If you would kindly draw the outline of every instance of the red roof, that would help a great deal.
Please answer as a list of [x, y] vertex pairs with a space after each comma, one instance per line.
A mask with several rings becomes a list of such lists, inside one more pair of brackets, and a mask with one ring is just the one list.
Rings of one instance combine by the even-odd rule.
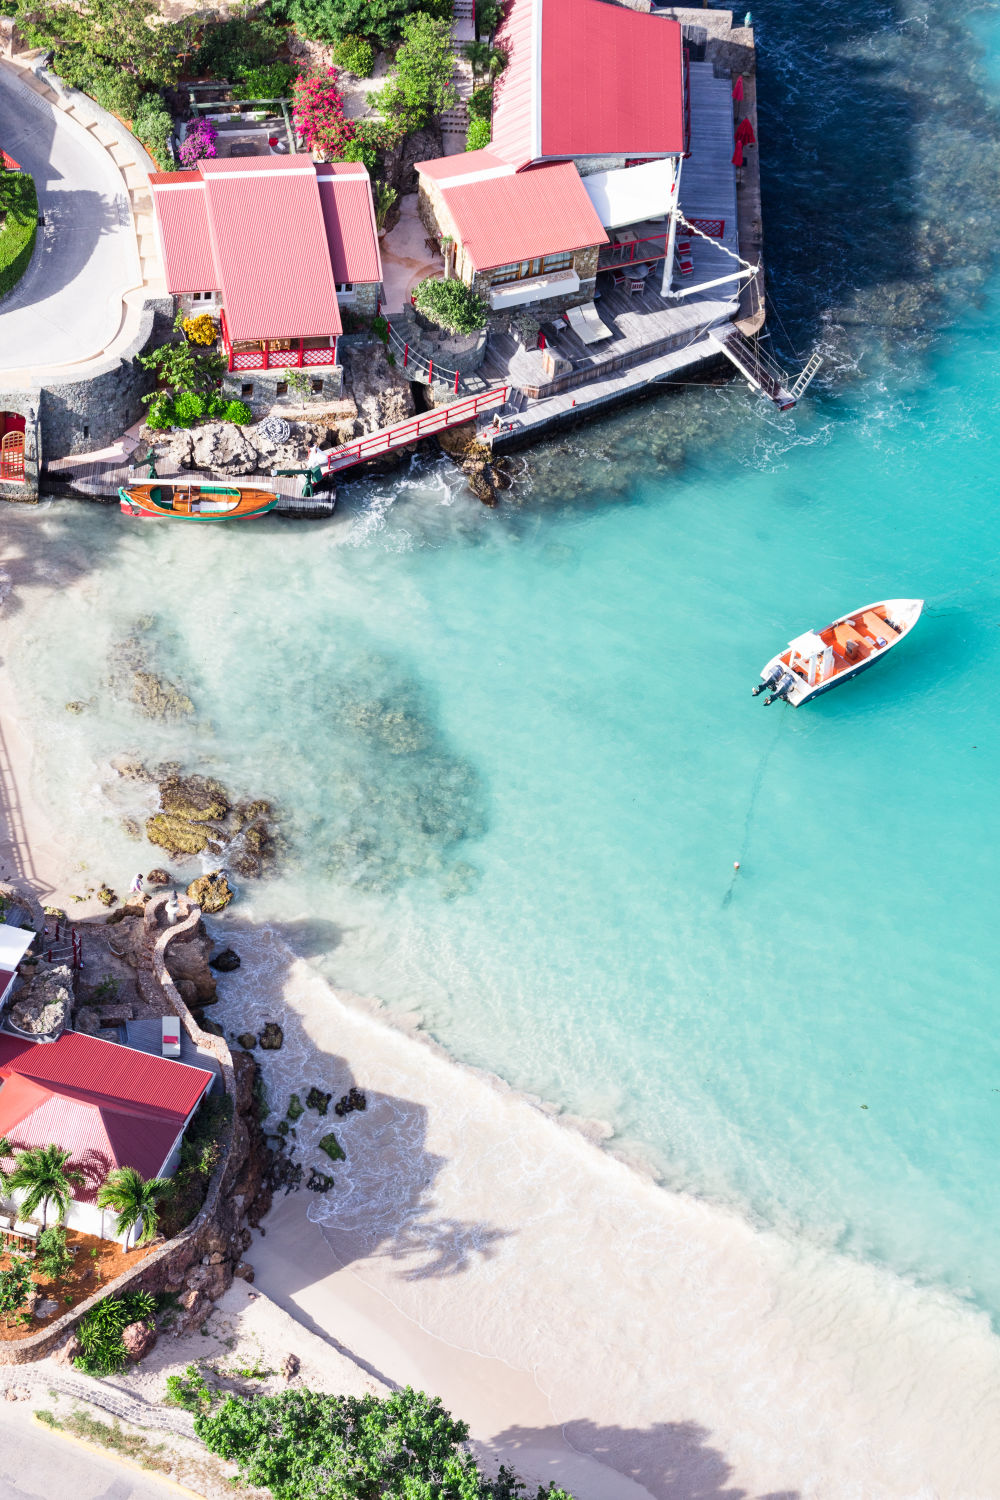
[[363, 165], [350, 163], [317, 164], [316, 172], [328, 245], [336, 284], [380, 282], [382, 278], [377, 229], [368, 173]]
[[485, 270], [527, 259], [606, 243], [608, 238], [573, 162], [547, 164], [518, 174], [509, 169], [502, 175], [488, 173], [469, 181], [463, 179], [441, 182], [441, 191], [458, 235], [476, 270]]
[[342, 331], [335, 282], [380, 282], [381, 268], [368, 173], [361, 164], [316, 165], [308, 155], [301, 154], [201, 161], [193, 172], [150, 174], [168, 289], [175, 293], [212, 289], [222, 294], [229, 334], [234, 341], [336, 335]]
[[601, 0], [513, 0], [497, 42], [508, 52], [508, 64], [496, 84], [491, 151], [519, 168], [534, 160], [565, 156], [674, 154], [683, 151], [683, 99], [681, 27], [673, 19], [644, 14]]
[[212, 1073], [78, 1033], [66, 1032], [53, 1044], [32, 1043], [0, 1032], [0, 1136], [6, 1135], [16, 1149], [54, 1144], [70, 1151], [73, 1165], [84, 1174], [86, 1184], [75, 1191], [80, 1201], [92, 1201], [107, 1172], [118, 1166], [131, 1165], [145, 1177], [155, 1176], [163, 1167], [188, 1116], [212, 1081]]
[[513, 170], [512, 166], [486, 148], [415, 163], [416, 169], [421, 175], [442, 183], [457, 177], [480, 177], [486, 172], [492, 172], [496, 175], [506, 175]]
[[4, 151], [0, 148], [0, 156], [4, 169], [15, 172], [20, 171], [19, 164]]

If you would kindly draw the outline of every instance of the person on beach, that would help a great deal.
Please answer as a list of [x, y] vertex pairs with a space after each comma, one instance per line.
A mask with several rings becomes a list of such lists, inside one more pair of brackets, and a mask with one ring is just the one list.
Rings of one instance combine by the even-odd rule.
[[144, 875], [140, 872], [135, 875], [130, 886], [130, 893], [134, 895], [143, 893], [144, 887]]

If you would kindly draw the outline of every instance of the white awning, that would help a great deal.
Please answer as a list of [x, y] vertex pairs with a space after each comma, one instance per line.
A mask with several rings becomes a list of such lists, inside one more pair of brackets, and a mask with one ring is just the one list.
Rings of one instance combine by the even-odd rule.
[[14, 971], [23, 958], [35, 935], [33, 931], [26, 930], [5, 924], [0, 924], [0, 969], [10, 972]]
[[789, 643], [791, 650], [805, 659], [815, 655], [821, 655], [826, 648], [825, 644], [821, 637], [813, 631], [807, 631]]
[[606, 229], [663, 217], [671, 208], [671, 188], [673, 184], [673, 164], [669, 157], [637, 166], [590, 174], [583, 177], [583, 184], [602, 223]]

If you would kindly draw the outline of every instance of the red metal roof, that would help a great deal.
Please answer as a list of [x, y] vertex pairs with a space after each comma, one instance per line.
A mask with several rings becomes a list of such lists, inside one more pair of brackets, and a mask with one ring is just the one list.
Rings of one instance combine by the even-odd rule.
[[175, 294], [198, 291], [220, 291], [221, 287], [213, 256], [208, 223], [205, 181], [197, 171], [150, 174], [156, 218], [159, 228], [165, 277], [168, 290]]
[[534, 160], [564, 156], [673, 154], [683, 151], [683, 97], [681, 28], [673, 19], [644, 14], [601, 0], [513, 0], [497, 42], [507, 50], [509, 61], [495, 88], [492, 152], [519, 168]]
[[442, 183], [452, 178], [474, 174], [478, 175], [486, 171], [494, 171], [498, 175], [512, 171], [511, 165], [487, 149], [476, 150], [416, 163], [415, 168], [421, 175]]
[[317, 164], [316, 172], [327, 239], [336, 283], [381, 282], [382, 274], [377, 229], [368, 172], [361, 163]]
[[218, 269], [230, 338], [235, 341], [337, 335], [342, 329], [315, 168], [309, 155], [293, 155], [201, 161], [198, 165], [206, 183], [208, 220], [214, 258]]
[[86, 1184], [75, 1194], [84, 1201], [92, 1199], [108, 1170], [130, 1164], [147, 1177], [160, 1172], [189, 1114], [212, 1081], [213, 1073], [69, 1031], [52, 1044], [31, 1043], [2, 1032], [0, 1042], [0, 1136], [6, 1135], [17, 1149], [54, 1143], [71, 1152], [73, 1164], [85, 1174]]
[[549, 164], [518, 173], [485, 176], [472, 181], [442, 182], [441, 191], [461, 242], [477, 271], [536, 257], [606, 243], [607, 236], [573, 162]]
[[6, 170], [16, 172], [20, 171], [20, 167], [18, 163], [4, 151], [0, 149], [0, 159], [2, 159], [3, 166]]

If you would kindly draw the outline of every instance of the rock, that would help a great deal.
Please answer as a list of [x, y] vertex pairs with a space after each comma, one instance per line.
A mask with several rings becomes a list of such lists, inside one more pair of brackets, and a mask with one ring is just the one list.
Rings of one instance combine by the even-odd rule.
[[293, 1122], [299, 1119], [304, 1112], [304, 1107], [301, 1102], [297, 1093], [292, 1093], [290, 1097], [289, 1105], [286, 1113], [289, 1120]]
[[197, 1265], [185, 1277], [187, 1288], [199, 1291], [214, 1302], [231, 1284], [231, 1275], [227, 1262], [207, 1265]]
[[250, 474], [256, 471], [258, 464], [257, 450], [249, 434], [233, 423], [207, 423], [193, 431], [191, 446], [191, 465], [198, 468], [214, 470], [223, 474], [238, 475]]
[[198, 997], [197, 990], [193, 982], [187, 979], [177, 979], [175, 982], [177, 990], [188, 1009], [198, 1009]]
[[87, 705], [85, 701], [79, 700], [73, 700], [65, 704], [66, 711], [77, 715], [86, 711]]
[[158, 813], [147, 819], [145, 826], [146, 836], [150, 842], [165, 850], [176, 859], [205, 852], [209, 842], [208, 834], [204, 827], [179, 817], [164, 813]]
[[307, 1189], [314, 1192], [328, 1192], [334, 1185], [334, 1180], [331, 1176], [321, 1173], [312, 1167], [310, 1176], [306, 1184]]
[[68, 965], [58, 965], [37, 972], [9, 1009], [8, 1020], [20, 1031], [31, 1036], [47, 1036], [59, 1034], [69, 1022], [73, 999], [73, 974]]
[[134, 841], [139, 841], [142, 837], [142, 826], [136, 818], [129, 816], [121, 818], [121, 827], [128, 837]]
[[33, 1313], [35, 1318], [41, 1321], [50, 1317], [56, 1313], [59, 1308], [59, 1304], [58, 1300], [50, 1298], [44, 1298], [37, 1301], [34, 1307]]
[[97, 893], [97, 899], [106, 907], [111, 907], [115, 905], [118, 899], [116, 893], [105, 883], [103, 883]]
[[306, 1106], [317, 1111], [321, 1115], [326, 1115], [332, 1094], [325, 1093], [315, 1086], [310, 1088], [306, 1101]]
[[217, 1022], [210, 1018], [199, 1016], [198, 1023], [201, 1029], [209, 1034], [224, 1038], [225, 1034], [224, 1028]]
[[32, 1393], [30, 1388], [22, 1386], [8, 1386], [4, 1393], [4, 1399], [11, 1402], [15, 1401], [30, 1400]]
[[237, 953], [232, 948], [227, 948], [213, 958], [209, 960], [210, 967], [221, 973], [230, 973], [240, 968], [241, 961]]
[[258, 1034], [258, 1039], [261, 1047], [266, 1050], [277, 1050], [281, 1048], [283, 1043], [283, 1029], [278, 1023], [268, 1020]]
[[122, 1332], [122, 1339], [130, 1363], [138, 1363], [154, 1346], [157, 1340], [157, 1333], [155, 1327], [145, 1321], [137, 1321], [126, 1326]]
[[196, 1287], [185, 1290], [178, 1298], [179, 1305], [187, 1311], [192, 1311], [201, 1299], [201, 1293], [199, 1288]]
[[255, 1271], [253, 1265], [247, 1262], [241, 1260], [234, 1269], [234, 1276], [244, 1280], [249, 1283], [253, 1282], [255, 1278]]
[[332, 1132], [328, 1132], [318, 1143], [319, 1147], [328, 1155], [331, 1161], [346, 1160], [346, 1154], [338, 1141], [336, 1135]]
[[146, 717], [157, 719], [176, 719], [190, 717], [194, 712], [194, 704], [188, 695], [174, 683], [148, 670], [137, 670], [133, 673], [130, 701]]
[[216, 872], [199, 877], [187, 887], [187, 896], [193, 901], [207, 914], [214, 914], [228, 906], [233, 898], [233, 893], [223, 872]]
[[122, 779], [143, 782], [149, 782], [155, 778], [138, 758], [131, 756], [120, 756], [112, 759], [111, 766]]
[[300, 1359], [295, 1353], [289, 1353], [282, 1361], [279, 1368], [282, 1375], [286, 1380], [290, 1380], [298, 1374], [300, 1369]]
[[189, 941], [172, 943], [166, 951], [166, 962], [169, 973], [185, 995], [186, 1002], [191, 1005], [192, 1001], [182, 987], [182, 981], [193, 986], [193, 1003], [199, 1007], [214, 1003], [218, 1000], [216, 979], [208, 964], [207, 955], [211, 948], [211, 939], [199, 934]]
[[254, 1050], [257, 1046], [257, 1036], [253, 1033], [245, 1032], [238, 1035], [237, 1040], [239, 1046], [249, 1051]]
[[146, 877], [146, 882], [151, 885], [158, 887], [170, 885], [171, 878], [167, 870], [157, 867], [148, 873]]
[[218, 781], [198, 775], [183, 776], [171, 775], [160, 782], [160, 802], [164, 812], [194, 823], [220, 822], [231, 809], [227, 791]]
[[415, 407], [412, 390], [399, 364], [389, 365], [385, 346], [380, 343], [342, 350], [345, 388], [356, 404], [363, 432], [372, 432], [414, 415]]
[[82, 1007], [76, 1011], [75, 1022], [75, 1030], [85, 1035], [95, 1036], [100, 1028], [100, 1020], [96, 1013], [88, 1008]]
[[72, 1366], [74, 1361], [82, 1352], [82, 1345], [75, 1332], [69, 1334], [65, 1340], [50, 1354], [53, 1363], [64, 1366]]

